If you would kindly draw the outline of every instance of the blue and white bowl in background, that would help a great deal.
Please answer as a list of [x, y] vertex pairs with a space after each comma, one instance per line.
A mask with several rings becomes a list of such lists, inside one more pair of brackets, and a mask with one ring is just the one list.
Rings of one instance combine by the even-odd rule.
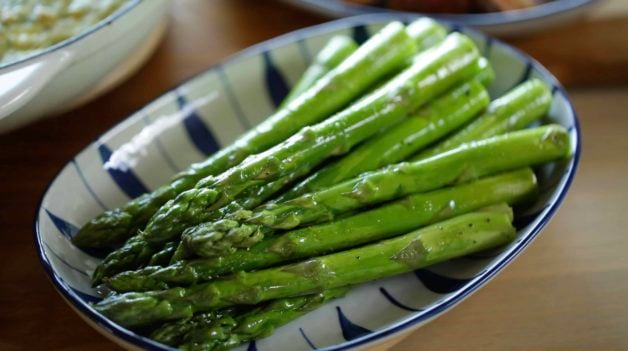
[[501, 12], [452, 14], [425, 14], [399, 11], [386, 8], [353, 3], [343, 0], [282, 0], [285, 2], [301, 8], [334, 18], [379, 13], [389, 13], [421, 15], [430, 15], [440, 19], [452, 21], [481, 30], [492, 35], [509, 36], [519, 36], [541, 31], [572, 22], [582, 18], [594, 5], [601, 2], [601, 0], [553, 0], [530, 8]]
[[[72, 245], [70, 240], [79, 227], [102, 211], [120, 206], [127, 201], [168, 181], [173, 174], [206, 157], [270, 115], [309, 63], [315, 53], [335, 34], [350, 34], [360, 43], [389, 21], [401, 17], [389, 15], [369, 15], [340, 20], [290, 33], [249, 48], [168, 92], [105, 133], [68, 162], [51, 182], [42, 199], [35, 219], [35, 239], [42, 264], [58, 291], [81, 316], [106, 336], [126, 347], [165, 350], [169, 348], [116, 325], [95, 311], [89, 304], [100, 299], [90, 284], [90, 275], [100, 260], [96, 254], [82, 251]], [[490, 88], [491, 94], [496, 97], [529, 77], [537, 77], [551, 86], [554, 100], [547, 120], [566, 127], [572, 137], [573, 159], [548, 165], [537, 171], [542, 192], [539, 200], [517, 219], [518, 237], [513, 243], [487, 256], [464, 258], [407, 274], [365, 284], [353, 290], [345, 297], [334, 301], [279, 329], [270, 337], [241, 347], [240, 350], [304, 351], [313, 349], [338, 350], [366, 348], [397, 334], [416, 328], [453, 307], [485, 284], [527, 247], [551, 218], [564, 198], [573, 179], [580, 152], [579, 129], [575, 111], [565, 91], [551, 74], [534, 60], [513, 48], [475, 31], [450, 25], [450, 29], [460, 31], [470, 36], [493, 65], [497, 78]]]

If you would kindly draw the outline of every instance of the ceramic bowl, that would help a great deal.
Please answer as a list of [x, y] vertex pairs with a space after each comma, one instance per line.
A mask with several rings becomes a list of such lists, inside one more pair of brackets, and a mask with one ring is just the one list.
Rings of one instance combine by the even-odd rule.
[[169, 0], [130, 0], [111, 16], [80, 34], [37, 53], [27, 56], [22, 59], [0, 65], [0, 133], [9, 131], [41, 117], [58, 114], [88, 101], [105, 92], [127, 77], [141, 66], [156, 47], [166, 28]]
[[[600, 1], [592, 0], [555, 0], [544, 4], [527, 9], [505, 12], [469, 14], [429, 14], [437, 18], [454, 21], [461, 24], [473, 27], [493, 35], [506, 36], [520, 36], [547, 29], [578, 20], [594, 5]], [[342, 17], [376, 13], [405, 13], [403, 12], [377, 7], [350, 3], [343, 0], [282, 0], [295, 6], [331, 17]], [[419, 12], [414, 15], [421, 15]]]
[[[70, 240], [80, 226], [102, 211], [116, 207], [146, 191], [154, 189], [191, 163], [203, 159], [261, 121], [273, 111], [316, 53], [331, 36], [341, 33], [351, 35], [360, 43], [395, 16], [377, 15], [345, 19], [297, 31], [254, 46], [213, 67], [162, 96], [105, 133], [70, 160], [52, 180], [41, 201], [35, 219], [35, 237], [42, 264], [57, 290], [83, 318], [109, 338], [127, 347], [163, 350], [168, 348], [116, 325], [95, 311], [88, 303], [100, 300], [97, 294], [90, 286], [89, 276], [100, 259], [73, 246]], [[566, 127], [570, 133], [574, 155], [571, 160], [547, 165], [538, 169], [541, 194], [537, 202], [517, 218], [518, 236], [514, 242], [488, 255], [460, 259], [411, 273], [362, 285], [343, 298], [336, 300], [277, 330], [271, 337], [243, 346], [241, 350], [303, 351], [312, 349], [339, 350], [367, 347], [400, 333], [410, 331], [445, 312], [484, 285], [527, 247], [551, 218], [564, 198], [574, 176], [580, 149], [578, 124], [575, 112], [565, 91], [551, 74], [533, 59], [499, 41], [465, 28], [454, 26], [450, 27], [470, 36], [493, 65], [498, 77], [489, 90], [496, 97], [528, 77], [538, 77], [551, 86], [554, 98], [548, 120]]]

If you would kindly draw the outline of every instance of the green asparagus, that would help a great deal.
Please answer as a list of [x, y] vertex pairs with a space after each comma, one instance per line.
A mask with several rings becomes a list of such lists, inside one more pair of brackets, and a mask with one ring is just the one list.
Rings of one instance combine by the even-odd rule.
[[151, 334], [151, 338], [168, 345], [175, 346], [185, 350], [228, 350], [245, 342], [265, 337], [269, 335], [278, 327], [295, 319], [333, 299], [343, 296], [348, 288], [338, 288], [311, 295], [292, 297], [270, 301], [243, 313], [229, 311], [218, 314], [214, 312], [207, 312], [196, 315], [192, 318], [166, 324]]
[[140, 270], [121, 273], [105, 281], [110, 288], [118, 292], [159, 290], [177, 286], [190, 285], [208, 281], [216, 277], [235, 272], [257, 270], [288, 261], [307, 258], [329, 253], [401, 234], [420, 227], [501, 202], [514, 204], [536, 193], [536, 178], [530, 168], [488, 177], [469, 183], [425, 193], [412, 195], [380, 207], [329, 223], [299, 229], [274, 237], [266, 239], [247, 250], [241, 250], [222, 257], [181, 261], [166, 267], [151, 266]]
[[279, 202], [328, 187], [367, 171], [375, 170], [384, 166], [401, 161], [419, 150], [466, 123], [489, 104], [489, 95], [481, 84], [475, 81], [471, 81], [464, 84], [434, 101], [398, 125], [365, 143], [337, 162], [315, 173], [279, 198]]
[[168, 264], [173, 256], [178, 246], [178, 242], [173, 241], [166, 244], [161, 251], [159, 251], [152, 255], [148, 263], [150, 265], [148, 266], [159, 265], [163, 266]]
[[284, 106], [299, 96], [317, 82], [323, 76], [336, 67], [350, 55], [357, 50], [358, 46], [350, 37], [343, 35], [338, 35], [331, 38], [329, 41], [317, 55], [312, 63], [303, 74], [300, 80], [294, 86], [281, 104], [280, 108]]
[[521, 129], [545, 115], [549, 109], [552, 99], [549, 89], [543, 82], [537, 79], [532, 79], [517, 86], [509, 92], [492, 102], [486, 112], [463, 129], [436, 145], [420, 153], [410, 160], [420, 160], [452, 149], [466, 142], [482, 139], [512, 131]]
[[[282, 143], [262, 153], [250, 157], [240, 164], [218, 176], [204, 178], [195, 187], [182, 193], [167, 203], [154, 215], [140, 235], [133, 237], [121, 248], [111, 253], [94, 272], [93, 280], [96, 285], [105, 277], [129, 269], [134, 269], [147, 262], [150, 256], [167, 242], [177, 239], [185, 228], [216, 218], [217, 211], [222, 207], [236, 200], [237, 195], [250, 188], [265, 184], [286, 176], [298, 177], [307, 173], [326, 158], [347, 152], [350, 148], [385, 128], [401, 121], [412, 111], [457, 83], [471, 77], [477, 73], [478, 51], [470, 39], [457, 33], [451, 35], [439, 45], [421, 54], [425, 58], [417, 61], [381, 88], [366, 96], [338, 114], [316, 125], [305, 128]], [[249, 235], [241, 231], [244, 236], [228, 238], [237, 246], [238, 241], [250, 241]]]
[[[367, 173], [329, 188], [280, 203], [269, 203], [259, 207], [253, 211], [242, 211], [237, 218], [221, 220], [219, 225], [215, 226], [210, 222], [195, 228], [188, 229], [182, 239], [187, 248], [198, 255], [206, 257], [220, 256], [225, 253], [225, 243], [233, 241], [231, 252], [241, 246], [238, 241], [253, 235], [257, 239], [272, 233], [274, 229], [289, 229], [308, 224], [331, 221], [339, 215], [368, 206], [401, 197], [409, 194], [428, 191], [448, 185], [469, 181], [485, 175], [548, 162], [566, 156], [569, 149], [569, 137], [565, 129], [555, 125], [550, 125], [528, 130], [520, 131], [462, 145], [454, 150], [421, 161], [391, 165], [378, 171]], [[223, 245], [217, 246], [216, 241], [222, 241]]]
[[[304, 73], [301, 78], [283, 101], [281, 107], [293, 100], [312, 86], [322, 77], [330, 71], [335, 68], [350, 55], [357, 50], [358, 46], [350, 37], [343, 35], [337, 35], [331, 38], [315, 58], [313, 62]], [[406, 30], [409, 36], [415, 41], [419, 52], [434, 46], [441, 41], [447, 36], [447, 32], [444, 27], [437, 22], [428, 18], [424, 17], [414, 21], [407, 26]]]
[[176, 176], [174, 180], [152, 192], [141, 196], [131, 201], [122, 207], [101, 214], [83, 226], [73, 239], [73, 243], [80, 247], [111, 248], [115, 247], [141, 229], [162, 205], [184, 191], [193, 187], [201, 179], [207, 176], [219, 174], [236, 165], [248, 156], [268, 149], [286, 139], [303, 127], [317, 122], [327, 117], [360, 95], [374, 83], [405, 66], [417, 49], [415, 41], [408, 35], [404, 26], [398, 22], [393, 22], [371, 38], [341, 64], [317, 81], [312, 87], [233, 143], [219, 151], [203, 162], [198, 163]]
[[236, 324], [235, 317], [256, 308], [248, 306], [236, 306], [233, 307], [215, 310], [197, 314], [190, 318], [181, 319], [173, 322], [165, 323], [150, 333], [150, 338], [163, 344], [175, 347], [182, 344], [186, 335], [187, 334], [201, 328], [205, 328], [214, 327], [215, 333], [220, 335], [220, 339], [225, 339]]
[[407, 33], [414, 39], [418, 46], [418, 50], [421, 51], [425, 50], [434, 46], [443, 40], [447, 35], [446, 29], [436, 21], [426, 17], [422, 17], [414, 21], [407, 26]]
[[298, 263], [249, 273], [241, 272], [232, 277], [186, 288], [175, 288], [163, 291], [135, 292], [111, 296], [96, 304], [93, 308], [124, 327], [137, 327], [164, 321], [190, 317], [196, 312], [201, 312], [223, 307], [254, 304], [269, 300], [310, 294], [328, 289], [343, 287], [398, 274], [507, 243], [515, 237], [516, 230], [512, 225], [512, 212], [503, 209], [465, 214], [398, 237], [358, 248], [312, 259]]
[[[252, 208], [266, 201], [271, 195], [276, 193], [294, 180], [294, 175], [281, 178], [268, 184], [247, 189], [244, 193], [240, 194], [237, 203], [231, 204], [225, 208], [221, 209], [221, 213], [219, 217], [227, 215], [239, 209], [245, 209]], [[420, 18], [409, 25], [407, 29], [408, 34], [414, 39], [419, 48], [419, 52], [424, 51], [440, 42], [446, 37], [447, 33], [445, 29], [434, 20], [427, 18]], [[486, 84], [493, 79], [494, 73], [488, 62], [485, 58], [480, 58], [478, 62], [478, 68], [479, 72], [476, 78], [484, 84]], [[326, 61], [328, 65], [334, 63], [330, 58], [333, 52], [326, 53], [327, 50], [334, 51], [343, 47], [343, 43], [332, 43], [336, 37], [334, 37], [323, 51], [319, 55], [320, 61]], [[177, 249], [172, 258], [173, 262], [183, 259], [189, 255], [184, 245], [180, 245]], [[311, 70], [319, 72], [322, 66], [314, 64]], [[341, 36], [340, 42], [350, 40], [348, 38]], [[299, 88], [305, 88], [305, 82], [303, 86], [299, 85]], [[309, 79], [303, 79], [309, 81]]]

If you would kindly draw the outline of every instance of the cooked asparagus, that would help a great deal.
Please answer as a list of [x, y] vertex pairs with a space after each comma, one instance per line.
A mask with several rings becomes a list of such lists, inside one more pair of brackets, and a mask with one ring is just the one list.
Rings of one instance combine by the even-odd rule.
[[410, 58], [416, 53], [417, 47], [415, 41], [408, 35], [404, 26], [398, 22], [393, 22], [371, 38], [338, 66], [320, 79], [312, 87], [260, 124], [243, 135], [232, 144], [219, 151], [206, 160], [193, 165], [178, 175], [170, 182], [151, 193], [145, 194], [116, 209], [103, 213], [84, 225], [73, 239], [73, 243], [79, 247], [114, 248], [142, 228], [161, 206], [184, 191], [193, 188], [197, 182], [207, 176], [219, 174], [238, 164], [249, 155], [264, 151], [285, 140], [303, 127], [322, 120], [362, 94], [374, 83], [405, 66]]
[[[385, 128], [401, 121], [412, 111], [457, 83], [471, 77], [477, 73], [478, 52], [471, 40], [455, 32], [439, 45], [421, 54], [423, 57], [383, 86], [334, 116], [316, 125], [305, 128], [284, 142], [260, 154], [253, 156], [218, 176], [203, 178], [194, 189], [187, 190], [160, 208], [140, 234], [132, 238], [121, 248], [111, 253], [94, 272], [93, 281], [98, 284], [102, 278], [129, 269], [134, 269], [147, 262], [150, 256], [166, 243], [177, 239], [185, 228], [210, 220], [215, 219], [218, 210], [236, 199], [237, 195], [250, 188], [265, 184], [286, 176], [297, 177], [308, 173], [311, 169], [330, 156], [347, 152], [350, 148]], [[251, 239], [247, 233], [246, 237], [230, 238], [235, 245], [241, 241], [248, 243]]]
[[298, 263], [249, 273], [241, 272], [229, 278], [186, 288], [176, 288], [160, 291], [126, 293], [109, 297], [93, 306], [96, 310], [122, 326], [135, 327], [175, 319], [191, 317], [194, 313], [235, 305], [255, 304], [269, 300], [310, 294], [317, 291], [348, 286], [402, 273], [507, 243], [515, 237], [516, 230], [512, 225], [512, 212], [498, 209], [462, 215], [398, 237], [358, 248], [312, 259]]
[[297, 229], [278, 236], [268, 238], [246, 250], [242, 250], [220, 257], [180, 261], [166, 267], [151, 266], [140, 270], [121, 273], [107, 280], [108, 287], [119, 292], [158, 290], [201, 283], [229, 273], [262, 269], [279, 263], [321, 255], [387, 238], [410, 231], [423, 226], [501, 202], [514, 204], [534, 194], [536, 190], [536, 179], [531, 169], [524, 169], [485, 178], [469, 183], [425, 193], [415, 194], [386, 205], [329, 223]]

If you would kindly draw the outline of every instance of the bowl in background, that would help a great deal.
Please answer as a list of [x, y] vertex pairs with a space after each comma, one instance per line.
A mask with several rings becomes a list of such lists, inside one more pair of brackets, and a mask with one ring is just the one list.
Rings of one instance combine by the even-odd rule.
[[452, 21], [481, 30], [492, 35], [505, 36], [519, 36], [541, 31], [575, 21], [583, 17], [599, 0], [556, 0], [526, 9], [502, 12], [458, 14], [446, 14], [405, 12], [385, 8], [351, 3], [341, 0], [282, 0], [285, 2], [301, 8], [334, 18], [377, 13], [389, 13], [421, 15], [427, 15], [440, 19]]
[[41, 117], [58, 114], [85, 103], [110, 89], [134, 72], [145, 62], [156, 47], [165, 31], [168, 17], [169, 0], [131, 0], [109, 17], [76, 36], [18, 60], [0, 64], [0, 133], [10, 131]]

